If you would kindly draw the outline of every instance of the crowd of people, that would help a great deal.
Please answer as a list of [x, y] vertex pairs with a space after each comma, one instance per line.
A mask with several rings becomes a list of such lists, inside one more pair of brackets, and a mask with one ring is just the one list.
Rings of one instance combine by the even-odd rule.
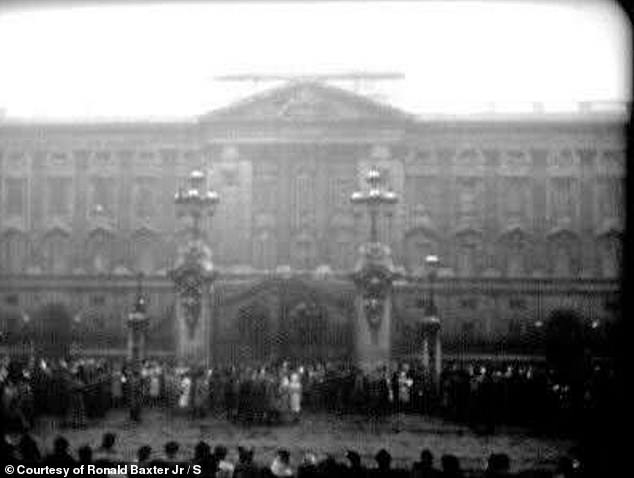
[[381, 415], [393, 412], [434, 414], [492, 432], [497, 424], [551, 425], [559, 429], [567, 423], [574, 423], [580, 414], [602, 408], [612, 392], [613, 373], [610, 367], [595, 365], [583, 384], [568, 383], [543, 364], [447, 363], [438, 383], [434, 382], [430, 373], [418, 364], [396, 363], [364, 371], [346, 362], [291, 363], [286, 361], [274, 364], [230, 365], [211, 368], [175, 365], [148, 360], [139, 367], [111, 360], [83, 358], [68, 362], [61, 360], [30, 360], [27, 364], [7, 358], [0, 363], [0, 389], [2, 419], [14, 429], [28, 429], [37, 415], [46, 414], [63, 416], [69, 426], [83, 427], [89, 418], [102, 417], [109, 408], [130, 407], [134, 419], [140, 420], [142, 407], [159, 406], [198, 418], [212, 414], [243, 423], [273, 424], [297, 421], [302, 410]]
[[[488, 457], [485, 470], [462, 470], [460, 460], [454, 454], [445, 454], [437, 461], [430, 449], [422, 449], [418, 460], [407, 466], [394, 466], [391, 454], [385, 449], [379, 450], [374, 457], [374, 464], [365, 464], [362, 456], [356, 450], [346, 450], [344, 462], [329, 454], [319, 459], [315, 453], [303, 452], [301, 456], [293, 457], [288, 449], [280, 449], [263, 463], [255, 459], [255, 449], [245, 446], [237, 446], [237, 459], [233, 460], [224, 444], [212, 447], [205, 441], [197, 442], [192, 453], [186, 453], [178, 441], [168, 441], [161, 450], [154, 450], [148, 445], [140, 445], [133, 460], [119, 452], [116, 434], [105, 433], [99, 446], [93, 448], [88, 444], [80, 445], [74, 453], [68, 440], [62, 436], [55, 437], [51, 453], [45, 453], [31, 435], [25, 433], [11, 441], [3, 440], [0, 444], [0, 459], [3, 464], [16, 465], [22, 463], [27, 465], [33, 470], [44, 470], [45, 466], [66, 467], [78, 465], [94, 465], [102, 470], [102, 475], [130, 477], [139, 473], [130, 473], [128, 465], [145, 468], [150, 476], [157, 476], [153, 469], [172, 470], [179, 466], [178, 470], [188, 470], [180, 475], [207, 478], [397, 478], [454, 478], [481, 477], [486, 478], [523, 477], [564, 478], [590, 476], [584, 471], [583, 463], [573, 456], [563, 456], [554, 469], [526, 470], [511, 473], [511, 463], [507, 454], [495, 452]], [[84, 467], [87, 476], [89, 468]], [[116, 466], [126, 464], [125, 468]]]

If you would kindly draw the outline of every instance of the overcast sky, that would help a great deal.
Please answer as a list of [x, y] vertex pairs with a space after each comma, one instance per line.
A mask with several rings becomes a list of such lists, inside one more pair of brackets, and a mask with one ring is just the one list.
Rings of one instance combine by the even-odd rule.
[[359, 71], [396, 71], [405, 74], [405, 80], [376, 85], [392, 104], [412, 112], [437, 111], [458, 111], [491, 102], [501, 104], [500, 109], [524, 108], [528, 102], [543, 101], [552, 109], [570, 107], [572, 102], [588, 100], [627, 100], [630, 95], [629, 59], [630, 25], [615, 3], [578, 0], [574, 2], [437, 2], [270, 3], [84, 6], [67, 9], [60, 5], [39, 9], [0, 11], [0, 105], [10, 117], [74, 118], [81, 117], [187, 117], [209, 111], [254, 91], [253, 85], [215, 82], [213, 76], [234, 73], [317, 73]]

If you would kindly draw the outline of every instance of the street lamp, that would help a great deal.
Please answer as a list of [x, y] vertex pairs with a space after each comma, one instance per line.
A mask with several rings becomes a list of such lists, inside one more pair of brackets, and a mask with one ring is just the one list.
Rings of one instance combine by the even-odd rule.
[[431, 319], [432, 318], [437, 319], [437, 311], [434, 298], [434, 288], [435, 280], [437, 276], [437, 269], [439, 262], [438, 255], [426, 255], [425, 262], [428, 267], [429, 271], [428, 275], [430, 288], [429, 295], [429, 301], [426, 312], [426, 316]]
[[130, 417], [135, 421], [140, 421], [141, 406], [142, 402], [141, 363], [145, 355], [146, 337], [146, 332], [148, 321], [146, 313], [146, 301], [143, 293], [142, 284], [143, 274], [141, 271], [137, 276], [137, 290], [132, 312], [128, 316], [128, 322], [129, 332], [128, 339], [129, 357], [131, 361], [132, 375], [130, 378]]
[[378, 231], [377, 227], [378, 215], [383, 206], [391, 205], [397, 203], [397, 197], [395, 193], [387, 188], [384, 184], [384, 179], [382, 173], [376, 166], [372, 166], [365, 176], [365, 180], [369, 187], [366, 191], [357, 191], [352, 194], [350, 199], [353, 204], [358, 204], [367, 206], [370, 217], [370, 243], [378, 243]]
[[176, 193], [174, 200], [177, 216], [186, 219], [189, 224], [185, 231], [184, 244], [179, 248], [176, 267], [169, 273], [178, 291], [177, 314], [178, 325], [184, 322], [186, 333], [178, 336], [177, 355], [181, 358], [204, 355], [207, 361], [209, 357], [209, 334], [212, 333], [214, 344], [213, 350], [216, 351], [216, 335], [215, 314], [210, 324], [203, 323], [202, 330], [197, 326], [201, 317], [205, 315], [205, 301], [211, 284], [215, 277], [212, 260], [211, 250], [206, 243], [206, 234], [202, 227], [203, 218], [212, 216], [219, 201], [218, 192], [207, 188], [205, 173], [199, 170], [195, 170], [190, 173], [187, 186]]
[[198, 240], [202, 237], [201, 221], [205, 214], [212, 216], [219, 199], [217, 192], [212, 190], [204, 191], [205, 176], [203, 172], [199, 170], [193, 170], [188, 179], [188, 184], [186, 188], [181, 188], [175, 195], [174, 199], [178, 217], [190, 217], [192, 220], [190, 231], [193, 240]]

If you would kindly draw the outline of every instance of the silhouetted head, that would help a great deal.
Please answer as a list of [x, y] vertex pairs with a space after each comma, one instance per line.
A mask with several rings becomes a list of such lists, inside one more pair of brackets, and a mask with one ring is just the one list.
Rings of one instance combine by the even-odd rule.
[[444, 454], [441, 459], [441, 463], [443, 472], [447, 474], [455, 473], [459, 472], [460, 468], [459, 460], [455, 455], [449, 454]]
[[21, 438], [19, 444], [19, 450], [22, 457], [23, 461], [34, 461], [39, 460], [41, 456], [37, 444], [33, 438], [28, 434], [24, 434]]
[[109, 450], [113, 448], [115, 444], [116, 440], [116, 436], [114, 433], [108, 432], [103, 434], [102, 441], [102, 448]]
[[152, 448], [148, 445], [142, 445], [137, 451], [137, 459], [139, 462], [143, 462], [148, 461], [150, 457], [152, 452]]
[[382, 449], [375, 455], [375, 459], [380, 469], [389, 469], [390, 467], [392, 458], [390, 454], [390, 453], [386, 451], [388, 450]]
[[290, 454], [288, 450], [284, 449], [280, 449], [277, 454], [281, 462], [285, 464], [289, 464], [290, 462]]
[[179, 443], [175, 441], [170, 441], [165, 444], [164, 449], [165, 454], [170, 458], [174, 457], [178, 452], [180, 447]]
[[432, 452], [428, 449], [423, 449], [420, 455], [420, 462], [422, 466], [422, 467], [427, 469], [432, 467], [433, 463], [433, 456]]
[[488, 471], [498, 473], [504, 472], [508, 472], [510, 468], [510, 460], [507, 454], [503, 453], [492, 453], [489, 458], [487, 467]]
[[226, 457], [228, 452], [227, 448], [223, 445], [217, 445], [214, 449], [214, 456], [219, 460], [224, 460]]
[[253, 459], [254, 451], [252, 448], [247, 448], [240, 446], [238, 448], [239, 461], [242, 463], [251, 463]]
[[80, 462], [83, 463], [91, 463], [92, 461], [92, 449], [89, 445], [85, 444], [78, 449], [78, 457]]
[[211, 454], [211, 449], [209, 445], [207, 443], [203, 441], [199, 441], [196, 445], [194, 451], [194, 458], [198, 460], [207, 459]]
[[66, 453], [68, 452], [69, 444], [68, 440], [65, 437], [61, 436], [57, 436], [54, 441], [54, 445], [53, 446], [55, 455], [56, 454], [61, 454]]
[[357, 452], [353, 450], [348, 450], [346, 453], [346, 457], [350, 462], [353, 467], [357, 467], [361, 465], [361, 457], [358, 452]]

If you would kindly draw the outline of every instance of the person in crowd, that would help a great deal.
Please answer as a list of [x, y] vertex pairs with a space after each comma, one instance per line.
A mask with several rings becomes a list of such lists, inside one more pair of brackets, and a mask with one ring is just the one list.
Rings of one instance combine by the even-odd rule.
[[290, 399], [289, 401], [290, 409], [292, 416], [294, 422], [298, 421], [300, 416], [301, 411], [302, 393], [302, 385], [300, 381], [299, 373], [292, 373], [290, 381], [288, 387]]
[[268, 476], [280, 478], [287, 477], [293, 477], [294, 475], [293, 469], [291, 468], [290, 461], [290, 454], [288, 450], [284, 449], [280, 449], [277, 453], [269, 469], [270, 474]]
[[144, 445], [140, 447], [139, 447], [136, 454], [136, 463], [139, 464], [146, 464], [150, 462], [150, 460], [152, 452], [152, 448], [148, 445]]
[[366, 478], [367, 474], [367, 470], [363, 467], [360, 454], [353, 450], [348, 450], [345, 456], [349, 463], [349, 465], [346, 471], [345, 476], [349, 478]]
[[233, 478], [259, 478], [260, 472], [258, 468], [253, 461], [254, 452], [253, 448], [247, 448], [240, 446], [238, 449], [238, 462], [235, 466], [233, 476]]
[[196, 374], [193, 383], [193, 401], [192, 414], [193, 418], [200, 418], [205, 417], [209, 406], [209, 385], [208, 378], [202, 369], [199, 369]]
[[73, 466], [76, 462], [69, 452], [69, 442], [64, 436], [57, 436], [54, 441], [53, 452], [45, 457], [45, 464], [52, 466]]
[[219, 445], [214, 448], [214, 456], [217, 463], [217, 467], [216, 478], [232, 478], [234, 470], [234, 465], [227, 458], [228, 451], [226, 447], [222, 445]]
[[149, 402], [151, 406], [156, 406], [160, 403], [161, 395], [161, 370], [159, 366], [155, 365], [150, 369], [149, 376]]
[[376, 468], [371, 470], [370, 475], [371, 478], [391, 478], [393, 474], [391, 469], [391, 465], [392, 457], [388, 451], [384, 449], [380, 449], [375, 456], [375, 460], [377, 464]]
[[42, 457], [37, 444], [33, 437], [27, 433], [24, 433], [20, 439], [18, 446], [18, 451], [22, 462], [31, 463], [39, 463]]
[[89, 444], [85, 444], [78, 448], [77, 452], [78, 458], [78, 464], [89, 464], [93, 463], [93, 451]]
[[503, 478], [510, 477], [510, 460], [507, 454], [501, 453], [493, 453], [488, 457], [487, 467], [485, 473], [485, 478]]
[[187, 411], [190, 407], [192, 395], [192, 379], [189, 373], [185, 373], [182, 377], [180, 381], [180, 391], [178, 403], [178, 406], [181, 411]]
[[337, 477], [342, 475], [344, 471], [344, 467], [340, 466], [340, 465], [331, 454], [327, 454], [325, 458], [319, 462], [317, 466], [318, 470], [318, 476], [323, 477]]
[[116, 365], [114, 370], [111, 376], [111, 398], [112, 402], [111, 406], [114, 408], [120, 408], [123, 404], [123, 386], [126, 380], [120, 365]]
[[317, 478], [319, 475], [317, 465], [317, 461], [316, 456], [312, 453], [309, 452], [304, 455], [300, 464], [297, 470], [297, 478]]
[[421, 451], [420, 457], [420, 461], [414, 463], [411, 469], [410, 478], [440, 478], [440, 472], [433, 467], [433, 462], [434, 458], [432, 453], [429, 449], [425, 449]]
[[94, 459], [96, 464], [102, 465], [104, 466], [118, 463], [121, 458], [118, 453], [115, 446], [116, 444], [116, 435], [110, 431], [103, 434], [102, 439], [101, 446], [96, 450]]
[[180, 444], [175, 441], [168, 441], [164, 446], [164, 461], [168, 463], [175, 463], [179, 461], [179, 456]]
[[442, 478], [462, 478], [463, 474], [460, 468], [460, 463], [458, 459], [455, 455], [451, 454], [444, 454], [441, 458]]
[[210, 446], [205, 441], [199, 441], [194, 448], [194, 456], [192, 460], [192, 464], [197, 465], [201, 467], [200, 474], [200, 478], [214, 478], [217, 470], [217, 462], [214, 456], [212, 455]]

